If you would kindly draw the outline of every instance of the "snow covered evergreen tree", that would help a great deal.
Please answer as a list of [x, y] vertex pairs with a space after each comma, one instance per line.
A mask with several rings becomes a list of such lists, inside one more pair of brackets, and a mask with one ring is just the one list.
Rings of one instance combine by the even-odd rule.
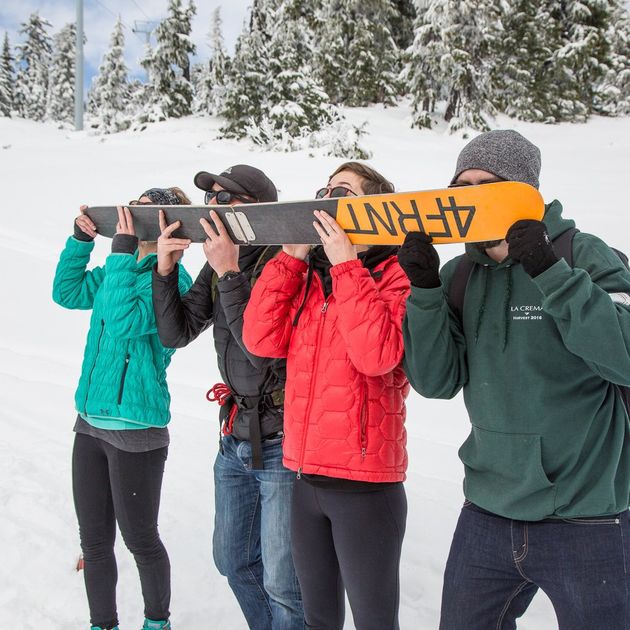
[[607, 71], [595, 88], [594, 103], [594, 109], [599, 113], [607, 115], [630, 115], [630, 13], [621, 2], [617, 2], [613, 10], [613, 16], [607, 35], [607, 40], [610, 45], [610, 52]]
[[303, 45], [308, 37], [308, 25], [304, 16], [293, 11], [296, 3], [290, 2], [279, 9], [277, 22], [278, 27], [272, 34], [268, 49], [268, 62], [265, 91], [266, 96], [263, 113], [273, 128], [292, 137], [296, 137], [316, 131], [332, 122], [333, 115], [328, 96], [314, 77], [311, 67], [307, 60], [311, 56], [308, 48]]
[[260, 121], [265, 112], [267, 83], [269, 64], [269, 49], [281, 0], [255, 0], [249, 26], [238, 38], [232, 60], [229, 78], [226, 84], [226, 90], [220, 113], [227, 121], [220, 130], [227, 137], [244, 137], [252, 120]]
[[397, 79], [400, 59], [400, 51], [392, 36], [391, 24], [397, 14], [392, 0], [325, 0], [320, 21], [321, 27], [316, 36], [315, 69], [324, 88], [334, 103], [359, 106], [380, 102], [392, 105], [400, 89]]
[[498, 61], [499, 42], [502, 35], [500, 16], [501, 0], [432, 0], [426, 10], [421, 13], [411, 58], [413, 90], [414, 124], [425, 127], [430, 117], [431, 102], [445, 97], [447, 103], [444, 117], [452, 132], [465, 127], [469, 127], [483, 130], [489, 128], [483, 113], [493, 114], [495, 110], [493, 103], [494, 95], [492, 78], [496, 76], [494, 69]]
[[18, 46], [16, 87], [15, 92], [16, 103], [19, 114], [25, 118], [42, 121], [45, 117], [48, 91], [48, 78], [52, 46], [50, 37], [47, 31], [52, 25], [37, 13], [31, 14], [27, 22], [23, 23], [19, 32], [25, 36], [25, 43]]
[[504, 36], [500, 40], [499, 62], [493, 67], [495, 84], [494, 98], [497, 108], [511, 116], [524, 120], [554, 122], [557, 114], [558, 104], [556, 83], [559, 79], [553, 67], [554, 52], [561, 44], [561, 27], [553, 13], [557, 9], [547, 2], [538, 2], [534, 3], [529, 0], [513, 0], [504, 6], [502, 18]]
[[394, 10], [390, 19], [390, 31], [394, 40], [401, 51], [405, 50], [413, 43], [414, 37], [414, 22], [417, 15], [413, 0], [393, 0], [393, 4]]
[[76, 27], [75, 23], [68, 23], [53, 37], [53, 51], [49, 76], [49, 87], [46, 114], [47, 119], [59, 122], [72, 122], [74, 117], [75, 69]]
[[0, 116], [10, 117], [15, 106], [14, 99], [14, 76], [13, 59], [10, 48], [8, 34], [5, 32], [2, 50], [0, 57]]
[[219, 5], [213, 12], [210, 36], [210, 57], [207, 63], [197, 66], [193, 82], [195, 89], [195, 97], [193, 103], [193, 111], [200, 113], [209, 113], [213, 115], [219, 112], [226, 93], [226, 83], [230, 65], [230, 61], [226, 51], [222, 30], [221, 8]]
[[433, 15], [444, 10], [444, 2], [433, 2], [429, 7], [423, 3], [416, 7], [417, 14], [414, 20], [414, 41], [405, 54], [407, 62], [402, 75], [402, 80], [407, 84], [407, 90], [412, 96], [413, 119], [412, 126], [422, 128], [431, 128], [432, 122], [431, 116], [434, 112], [437, 101], [443, 96], [440, 83], [434, 80], [431, 71], [431, 66], [437, 66], [432, 61], [440, 58], [446, 52], [437, 26], [440, 22], [440, 16]]
[[555, 120], [584, 121], [592, 111], [594, 96], [594, 87], [606, 72], [609, 55], [609, 45], [606, 38], [612, 16], [612, 2], [608, 0], [565, 0], [564, 2], [554, 1], [552, 13], [560, 25], [561, 33], [561, 45], [554, 51], [552, 65], [556, 81], [558, 103], [555, 116]]
[[88, 111], [92, 119], [91, 126], [103, 133], [113, 133], [127, 129], [130, 125], [130, 88], [128, 80], [128, 70], [124, 60], [124, 37], [122, 21], [119, 17], [112, 32], [109, 51], [104, 55], [98, 74], [94, 79], [88, 97]]
[[182, 0], [169, 0], [168, 17], [155, 29], [156, 47], [147, 51], [147, 55], [140, 63], [147, 71], [150, 79], [145, 91], [147, 101], [145, 107], [138, 120], [140, 124], [162, 120], [173, 117], [177, 118], [190, 114], [193, 94], [190, 79], [190, 55], [195, 53], [195, 46], [190, 37], [192, 19], [197, 10], [192, 0], [187, 7], [183, 6]]

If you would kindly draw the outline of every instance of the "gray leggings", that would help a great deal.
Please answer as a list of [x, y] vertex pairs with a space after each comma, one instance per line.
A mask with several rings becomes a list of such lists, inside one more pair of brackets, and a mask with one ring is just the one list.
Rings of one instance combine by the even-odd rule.
[[292, 551], [303, 599], [306, 627], [313, 630], [340, 630], [344, 625], [345, 607], [344, 588], [347, 594], [357, 630], [398, 630], [399, 586], [399, 571], [401, 548], [405, 530], [407, 507], [405, 491], [402, 483], [382, 487], [374, 491], [346, 491], [318, 486], [301, 479], [295, 481], [292, 501], [291, 528]]

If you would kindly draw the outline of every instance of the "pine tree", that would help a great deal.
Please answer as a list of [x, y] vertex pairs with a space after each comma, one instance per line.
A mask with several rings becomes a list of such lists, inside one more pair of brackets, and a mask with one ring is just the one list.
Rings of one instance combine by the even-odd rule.
[[399, 49], [403, 51], [413, 44], [414, 36], [414, 22], [417, 15], [413, 0], [393, 0], [394, 10], [390, 19], [390, 32]]
[[584, 121], [592, 111], [594, 96], [594, 87], [606, 72], [610, 51], [606, 36], [611, 24], [612, 14], [612, 3], [608, 0], [567, 0], [553, 2], [553, 14], [559, 23], [561, 31], [561, 44], [554, 52], [552, 66], [556, 79], [558, 105], [555, 120]]
[[156, 47], [148, 52], [140, 64], [147, 70], [149, 77], [149, 84], [146, 91], [147, 104], [146, 111], [141, 114], [139, 122], [157, 121], [173, 117], [177, 118], [190, 114], [193, 94], [190, 79], [190, 55], [195, 53], [195, 46], [190, 37], [192, 18], [196, 12], [195, 4], [190, 0], [188, 7], [184, 8], [181, 0], [169, 0], [168, 17], [155, 29]]
[[500, 18], [500, 0], [433, 0], [426, 10], [420, 14], [411, 60], [412, 68], [414, 124], [418, 126], [427, 126], [430, 116], [430, 109], [436, 100], [447, 99], [445, 117], [451, 132], [467, 127], [485, 130], [488, 126], [483, 113], [495, 113], [493, 102], [495, 96], [492, 78], [496, 76], [495, 67], [498, 62], [499, 41], [502, 36]]
[[333, 102], [354, 106], [360, 106], [379, 102], [392, 105], [400, 89], [397, 80], [400, 61], [400, 51], [392, 36], [391, 23], [397, 12], [391, 0], [326, 0], [320, 23], [322, 27], [316, 37], [317, 44], [315, 68], [326, 92], [330, 95]]
[[504, 35], [500, 43], [499, 62], [494, 67], [494, 77], [496, 88], [494, 92], [497, 108], [511, 116], [530, 121], [554, 122], [557, 114], [558, 102], [554, 96], [558, 77], [553, 67], [554, 52], [561, 44], [561, 30], [560, 25], [551, 12], [553, 8], [544, 2], [533, 3], [528, 0], [514, 0], [505, 7], [502, 17]]
[[598, 113], [608, 115], [630, 115], [630, 14], [621, 2], [617, 2], [613, 10], [613, 18], [607, 34], [607, 40], [611, 47], [607, 70], [601, 81], [596, 86], [594, 98], [594, 108]]
[[272, 35], [269, 45], [268, 64], [266, 82], [265, 115], [272, 127], [280, 132], [294, 138], [318, 130], [332, 122], [333, 116], [328, 103], [329, 99], [322, 87], [313, 76], [310, 64], [306, 60], [310, 55], [308, 50], [302, 45], [308, 38], [308, 26], [306, 17], [295, 11], [295, 3], [290, 2], [280, 10], [278, 17], [278, 28]]
[[18, 51], [17, 63], [18, 69], [16, 80], [16, 105], [21, 116], [34, 120], [41, 120], [45, 117], [48, 91], [48, 77], [52, 47], [50, 37], [46, 31], [52, 25], [37, 13], [32, 13], [19, 32], [26, 37], [25, 43], [17, 47]]
[[98, 74], [94, 79], [88, 98], [88, 113], [93, 117], [92, 127], [103, 133], [113, 133], [127, 129], [130, 125], [130, 98], [131, 92], [128, 80], [128, 70], [124, 60], [124, 36], [122, 23], [119, 16], [110, 39], [110, 49], [104, 56]]
[[417, 13], [414, 22], [414, 41], [405, 54], [406, 63], [403, 72], [402, 79], [408, 86], [408, 91], [412, 98], [413, 119], [412, 126], [422, 128], [431, 128], [432, 118], [438, 99], [443, 96], [441, 84], [433, 79], [429, 69], [434, 59], [440, 58], [444, 51], [444, 47], [439, 33], [435, 25], [439, 23], [439, 18], [433, 14], [444, 10], [444, 4], [435, 2], [429, 6], [423, 5], [417, 7]]
[[222, 30], [222, 20], [219, 6], [213, 12], [210, 42], [211, 55], [207, 63], [196, 67], [196, 75], [193, 81], [195, 88], [195, 98], [193, 104], [193, 111], [209, 113], [213, 115], [219, 112], [226, 93], [226, 85], [230, 62], [225, 47]]
[[267, 82], [269, 63], [269, 50], [280, 0], [255, 0], [249, 26], [237, 39], [224, 99], [219, 113], [227, 119], [221, 130], [225, 137], [245, 137], [247, 128], [251, 121], [260, 121], [265, 113]]
[[49, 78], [49, 88], [46, 113], [47, 119], [59, 122], [72, 122], [74, 115], [75, 69], [76, 27], [73, 22], [64, 26], [53, 38], [53, 50]]
[[15, 106], [14, 97], [14, 76], [13, 59], [10, 48], [8, 34], [5, 32], [4, 42], [0, 59], [0, 116], [10, 117]]

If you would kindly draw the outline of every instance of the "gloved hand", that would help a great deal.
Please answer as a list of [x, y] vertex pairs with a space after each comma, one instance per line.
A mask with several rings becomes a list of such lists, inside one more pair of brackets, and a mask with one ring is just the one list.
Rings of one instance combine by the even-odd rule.
[[405, 240], [398, 253], [398, 262], [409, 278], [412, 285], [419, 288], [435, 288], [440, 286], [439, 269], [439, 257], [435, 248], [431, 243], [432, 238], [423, 232], [409, 232], [406, 236]]
[[544, 272], [559, 260], [556, 254], [543, 222], [534, 220], [519, 220], [511, 226], [507, 233], [506, 238], [508, 245], [508, 256], [516, 262], [520, 262], [527, 274], [533, 278]]

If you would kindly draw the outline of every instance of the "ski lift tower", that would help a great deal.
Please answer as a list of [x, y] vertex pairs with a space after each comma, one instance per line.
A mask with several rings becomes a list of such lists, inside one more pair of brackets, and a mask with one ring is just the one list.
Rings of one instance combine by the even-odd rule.
[[146, 38], [146, 44], [149, 45], [150, 39], [151, 34], [156, 27], [159, 22], [151, 21], [140, 21], [136, 20], [133, 27], [132, 32], [136, 34], [144, 34]]
[[74, 106], [75, 130], [79, 131], [83, 129], [83, 111], [84, 107], [83, 94], [83, 78], [84, 74], [83, 45], [83, 0], [76, 0], [76, 39], [75, 62], [75, 83]]

